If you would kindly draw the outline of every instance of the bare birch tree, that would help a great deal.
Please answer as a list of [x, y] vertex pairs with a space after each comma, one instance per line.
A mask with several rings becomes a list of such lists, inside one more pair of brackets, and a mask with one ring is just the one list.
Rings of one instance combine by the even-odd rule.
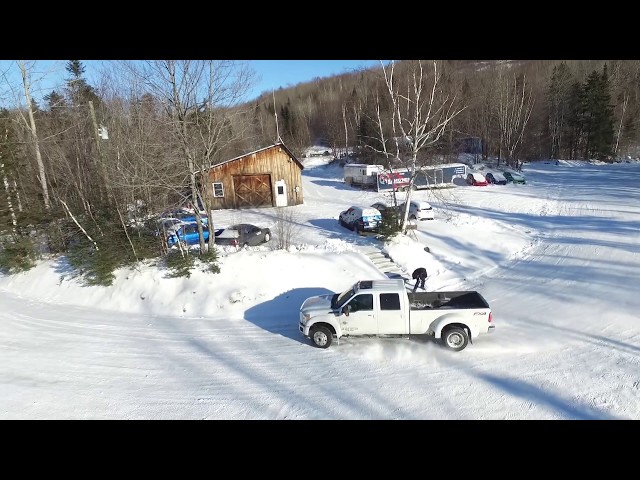
[[21, 111], [20, 115], [24, 122], [24, 124], [30, 133], [35, 154], [38, 170], [38, 177], [42, 191], [44, 205], [46, 210], [50, 210], [51, 207], [46, 173], [40, 149], [40, 142], [38, 137], [36, 125], [33, 112], [33, 105], [31, 95], [31, 69], [32, 65], [28, 66], [24, 60], [18, 60], [17, 63], [20, 70], [22, 82], [22, 86], [26, 103], [26, 107], [28, 120]]
[[[615, 135], [614, 156], [620, 157], [625, 155], [626, 151], [630, 146], [632, 152], [637, 150], [638, 140], [637, 129], [640, 107], [640, 82], [640, 60], [615, 60], [610, 62], [610, 79], [615, 107], [616, 115], [619, 119]], [[635, 133], [633, 127], [636, 124]]]
[[[394, 155], [397, 160], [406, 166], [410, 173], [409, 185], [406, 190], [405, 208], [402, 214], [402, 230], [406, 232], [409, 207], [414, 183], [425, 162], [420, 157], [421, 153], [434, 146], [443, 136], [453, 119], [466, 108], [457, 102], [457, 92], [444, 86], [442, 71], [442, 62], [436, 60], [429, 62], [431, 66], [427, 71], [422, 60], [403, 62], [401, 72], [396, 72], [396, 61], [391, 61], [387, 66], [382, 62], [382, 71], [390, 105], [390, 118], [384, 118], [381, 113], [379, 100], [376, 109], [376, 118], [381, 148], [376, 151], [384, 154], [388, 160]], [[391, 138], [385, 137], [385, 130], [391, 131]]]
[[[145, 90], [161, 102], [167, 115], [171, 134], [182, 155], [186, 167], [191, 200], [194, 210], [200, 239], [199, 243], [201, 252], [206, 251], [203, 226], [199, 205], [201, 202], [205, 212], [209, 211], [203, 189], [208, 186], [199, 184], [198, 173], [212, 164], [228, 144], [242, 136], [242, 130], [228, 128], [232, 117], [242, 113], [236, 109], [253, 82], [253, 72], [243, 63], [225, 60], [152, 60], [141, 62], [130, 62], [126, 64], [128, 70]], [[214, 235], [209, 235], [209, 246], [214, 244]]]
[[[0, 150], [0, 170], [5, 190], [7, 205], [10, 214], [12, 226], [15, 234], [17, 224], [16, 215], [12, 200], [12, 195], [9, 178], [5, 166], [5, 161], [2, 150]], [[7, 144], [8, 140], [8, 129], [9, 128], [5, 127], [4, 132], [0, 132], [0, 134], [2, 137], [0, 143]]]
[[498, 74], [497, 97], [496, 114], [500, 132], [500, 157], [502, 157], [502, 149], [506, 150], [507, 164], [518, 169], [519, 163], [515, 154], [522, 141], [525, 130], [533, 109], [534, 101], [532, 92], [527, 83], [526, 75], [511, 74], [502, 68]]

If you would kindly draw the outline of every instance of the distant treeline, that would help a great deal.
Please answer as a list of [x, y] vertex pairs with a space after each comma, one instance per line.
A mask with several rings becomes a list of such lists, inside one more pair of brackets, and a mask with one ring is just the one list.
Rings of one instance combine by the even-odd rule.
[[[456, 155], [472, 137], [480, 140], [482, 159], [508, 157], [507, 125], [511, 117], [531, 103], [530, 116], [515, 155], [522, 160], [553, 159], [614, 159], [640, 155], [640, 60], [594, 60], [460, 61], [442, 61], [446, 86], [464, 110], [453, 119], [446, 135], [431, 149], [431, 153], [447, 157]], [[378, 136], [370, 119], [375, 118], [376, 97], [385, 97], [386, 86], [380, 69], [376, 68], [317, 80], [274, 91], [275, 101], [271, 93], [266, 93], [254, 103], [256, 124], [267, 126], [262, 131], [275, 136], [274, 116], [277, 112], [280, 134], [285, 142], [298, 149], [317, 142], [332, 147], [336, 153], [355, 146], [365, 146]]]

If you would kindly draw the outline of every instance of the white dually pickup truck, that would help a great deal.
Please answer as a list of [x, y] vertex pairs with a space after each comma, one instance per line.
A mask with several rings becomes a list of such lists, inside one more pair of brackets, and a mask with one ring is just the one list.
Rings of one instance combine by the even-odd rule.
[[408, 292], [403, 279], [361, 280], [344, 292], [307, 298], [300, 307], [299, 318], [299, 331], [318, 347], [328, 349], [334, 337], [375, 335], [384, 336], [406, 336], [429, 335], [442, 342], [446, 348], [456, 351], [461, 351], [480, 334], [493, 332], [495, 328], [490, 307], [482, 295], [476, 291]]

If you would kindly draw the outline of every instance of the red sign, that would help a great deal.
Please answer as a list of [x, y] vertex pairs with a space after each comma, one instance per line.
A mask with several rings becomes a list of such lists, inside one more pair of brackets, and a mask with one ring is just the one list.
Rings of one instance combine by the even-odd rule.
[[391, 172], [384, 172], [378, 173], [378, 190], [395, 189], [405, 187], [410, 184], [411, 175], [409, 171], [398, 172], [395, 171]]

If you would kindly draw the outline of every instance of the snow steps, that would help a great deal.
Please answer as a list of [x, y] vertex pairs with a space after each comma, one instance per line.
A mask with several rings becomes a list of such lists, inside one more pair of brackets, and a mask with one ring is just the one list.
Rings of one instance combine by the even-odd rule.
[[377, 251], [364, 252], [376, 267], [389, 278], [402, 278], [406, 280], [412, 280], [408, 273], [395, 263], [386, 255], [382, 251], [376, 250]]

